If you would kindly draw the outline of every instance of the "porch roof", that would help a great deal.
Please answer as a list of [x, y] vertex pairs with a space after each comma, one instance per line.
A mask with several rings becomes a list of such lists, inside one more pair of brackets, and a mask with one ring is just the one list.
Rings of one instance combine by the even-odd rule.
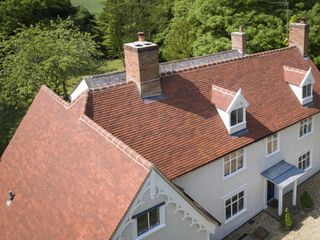
[[283, 187], [287, 186], [289, 184], [301, 176], [305, 173], [305, 171], [289, 163], [284, 160], [281, 160], [281, 161], [264, 171], [260, 174], [270, 181], [278, 186]]

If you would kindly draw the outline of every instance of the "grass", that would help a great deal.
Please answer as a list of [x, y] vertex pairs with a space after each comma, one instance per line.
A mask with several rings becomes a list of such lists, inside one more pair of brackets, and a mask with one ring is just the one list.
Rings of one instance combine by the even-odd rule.
[[72, 5], [77, 6], [81, 6], [89, 10], [92, 14], [96, 14], [101, 12], [103, 8], [102, 0], [71, 0]]

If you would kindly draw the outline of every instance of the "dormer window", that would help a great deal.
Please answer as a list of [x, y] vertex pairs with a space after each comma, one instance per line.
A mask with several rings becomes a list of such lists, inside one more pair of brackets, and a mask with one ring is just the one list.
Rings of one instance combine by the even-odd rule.
[[232, 134], [239, 132], [246, 129], [246, 109], [249, 105], [248, 103], [242, 94], [240, 88], [237, 92], [233, 92], [223, 88], [213, 85], [212, 88], [212, 102], [215, 106], [221, 118], [229, 133]]
[[243, 108], [239, 108], [234, 110], [231, 112], [231, 126], [233, 126], [239, 124], [243, 122]]
[[301, 104], [305, 105], [312, 102], [313, 100], [313, 85], [315, 81], [312, 75], [311, 68], [307, 71], [290, 67], [284, 66], [284, 80], [289, 83], [289, 85], [293, 92], [296, 96]]

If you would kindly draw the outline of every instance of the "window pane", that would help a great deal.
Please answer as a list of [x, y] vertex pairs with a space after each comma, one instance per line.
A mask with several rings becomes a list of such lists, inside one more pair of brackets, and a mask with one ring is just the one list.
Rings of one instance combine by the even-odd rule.
[[244, 193], [243, 191], [239, 193], [239, 198], [243, 197]]
[[244, 122], [243, 121], [243, 109], [241, 108], [239, 109], [238, 110], [238, 123]]
[[231, 201], [231, 199], [227, 199], [225, 203], [226, 205], [226, 206], [230, 205]]
[[148, 213], [146, 213], [138, 217], [137, 218], [138, 235], [139, 236], [144, 233], [148, 231]]
[[237, 170], [236, 161], [237, 160], [232, 160], [231, 163], [231, 171], [232, 173], [236, 171]]
[[159, 209], [158, 207], [157, 209], [155, 209], [149, 212], [149, 216], [150, 228], [151, 229], [159, 225], [160, 225]]
[[244, 207], [244, 199], [242, 198], [240, 199], [239, 200], [239, 211], [241, 211]]
[[303, 94], [302, 98], [304, 98], [308, 95], [307, 94], [306, 86], [303, 86]]
[[237, 195], [236, 195], [232, 197], [232, 202], [238, 201], [237, 200]]
[[233, 215], [237, 214], [238, 210], [238, 206], [237, 202], [236, 202], [232, 204], [232, 215]]
[[237, 116], [237, 111], [235, 110], [234, 109], [231, 113], [231, 126], [238, 124], [237, 123], [237, 117], [236, 114]]
[[311, 132], [312, 128], [312, 121], [310, 121], [308, 125], [308, 133]]
[[268, 142], [267, 146], [267, 150], [268, 154], [272, 153], [272, 142]]
[[227, 206], [229, 207], [226, 207], [226, 219], [229, 219], [231, 216], [231, 206]]
[[231, 174], [230, 173], [230, 161], [226, 161], [228, 162], [225, 162], [224, 169], [224, 176]]
[[240, 157], [238, 163], [238, 169], [242, 168], [243, 166], [243, 157]]

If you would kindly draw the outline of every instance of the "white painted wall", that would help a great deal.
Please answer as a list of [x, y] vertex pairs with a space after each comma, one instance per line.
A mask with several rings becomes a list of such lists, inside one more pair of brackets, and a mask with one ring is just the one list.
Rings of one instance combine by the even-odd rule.
[[70, 101], [72, 102], [77, 98], [84, 92], [88, 89], [88, 87], [85, 80], [82, 80], [80, 83], [74, 90], [70, 95]]
[[[195, 199], [201, 205], [218, 220], [223, 223], [220, 227], [216, 228], [216, 232], [211, 237], [211, 239], [220, 239], [228, 234], [257, 214], [265, 208], [266, 191], [264, 184], [264, 179], [260, 173], [277, 163], [283, 159], [292, 164], [298, 167], [298, 155], [307, 149], [312, 149], [311, 169], [300, 179], [300, 183], [310, 177], [320, 169], [320, 114], [313, 116], [313, 132], [309, 135], [299, 140], [299, 123], [289, 127], [279, 132], [280, 140], [280, 151], [273, 155], [266, 157], [266, 138], [249, 145], [245, 149], [245, 169], [233, 176], [224, 179], [223, 174], [223, 160], [221, 159], [215, 161], [191, 172], [175, 180], [175, 183], [184, 188], [185, 192]], [[224, 198], [241, 187], [246, 188], [247, 210], [237, 217], [229, 222], [225, 223], [224, 202]], [[289, 186], [284, 189], [285, 193], [291, 190], [293, 186]]]

